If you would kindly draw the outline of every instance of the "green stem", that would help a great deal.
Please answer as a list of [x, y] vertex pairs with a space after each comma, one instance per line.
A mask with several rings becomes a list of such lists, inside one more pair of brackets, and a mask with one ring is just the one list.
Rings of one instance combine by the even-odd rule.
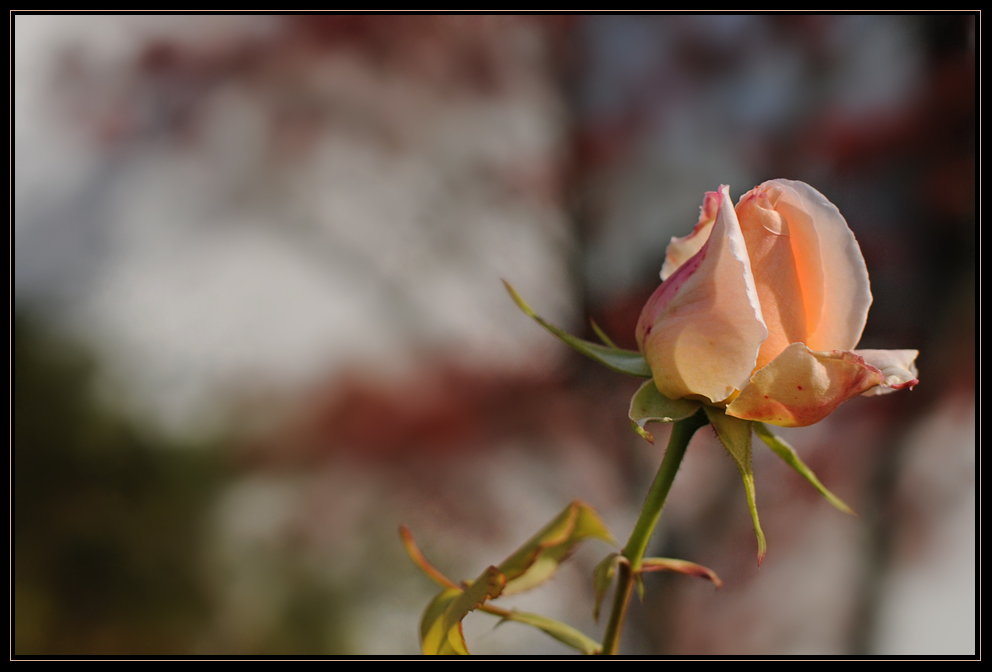
[[629, 562], [621, 562], [618, 567], [618, 581], [613, 604], [602, 646], [602, 655], [616, 655], [623, 623], [633, 586], [633, 576]]
[[696, 431], [708, 423], [705, 413], [701, 409], [692, 416], [674, 423], [668, 447], [634, 528], [622, 554], [627, 561], [618, 566], [618, 581], [612, 610], [604, 638], [602, 651], [604, 655], [616, 655], [624, 619], [635, 579], [639, 572], [648, 543], [660, 517], [665, 502], [690, 440]]

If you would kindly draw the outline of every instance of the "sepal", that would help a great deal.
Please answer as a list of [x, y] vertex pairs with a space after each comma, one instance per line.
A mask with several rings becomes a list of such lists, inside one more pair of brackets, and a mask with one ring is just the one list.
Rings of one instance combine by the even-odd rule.
[[629, 415], [634, 430], [649, 442], [654, 444], [654, 436], [644, 428], [650, 422], [674, 422], [692, 416], [700, 407], [701, 403], [688, 399], [680, 399], [674, 400], [664, 396], [658, 390], [653, 380], [647, 380], [635, 393], [631, 400]]
[[858, 515], [849, 506], [825, 487], [808, 466], [803, 463], [791, 445], [769, 431], [767, 427], [761, 422], [753, 422], [753, 427], [756, 434], [785, 462], [808, 481], [826, 498], [828, 502], [841, 511], [853, 515]]
[[652, 374], [647, 362], [639, 352], [622, 349], [608, 345], [602, 345], [581, 339], [549, 323], [535, 313], [510, 284], [504, 280], [504, 284], [511, 297], [520, 309], [553, 335], [582, 354], [607, 367], [618, 372], [645, 378], [650, 378]]
[[755, 489], [751, 457], [751, 438], [752, 422], [727, 415], [720, 409], [709, 406], [703, 407], [719, 438], [737, 466], [744, 484], [747, 501], [758, 543], [758, 564], [760, 565], [765, 555], [767, 548], [765, 537], [760, 525], [755, 500]]

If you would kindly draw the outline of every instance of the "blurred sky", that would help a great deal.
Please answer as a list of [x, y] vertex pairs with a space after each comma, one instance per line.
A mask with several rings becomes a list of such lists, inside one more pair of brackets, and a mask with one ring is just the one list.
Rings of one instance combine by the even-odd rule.
[[[665, 582], [670, 604], [649, 601], [633, 615], [625, 643], [630, 652], [757, 654], [962, 654], [974, 652], [975, 88], [975, 17], [952, 13], [929, 16], [619, 16], [563, 17], [19, 15], [14, 16], [14, 293], [16, 314], [89, 353], [95, 363], [87, 389], [108, 409], [167, 444], [221, 440], [236, 466], [206, 505], [201, 569], [210, 626], [178, 649], [206, 653], [260, 652], [269, 640], [298, 653], [320, 641], [329, 653], [414, 653], [416, 618], [431, 592], [397, 552], [395, 525], [407, 521], [466, 578], [503, 557], [576, 496], [588, 499], [625, 538], [657, 461], [626, 428], [625, 404], [633, 383], [588, 367], [517, 311], [499, 279], [510, 280], [544, 318], [583, 335], [590, 316], [628, 348], [640, 307], [655, 287], [668, 240], [692, 230], [704, 192], [729, 183], [734, 200], [763, 180], [781, 177], [809, 182], [838, 206], [858, 238], [872, 278], [874, 302], [861, 347], [920, 349], [920, 387], [911, 393], [851, 404], [819, 426], [787, 434], [810, 464], [864, 515], [852, 522], [800, 488], [767, 455], [755, 458], [773, 551], [757, 575], [743, 496], [728, 460], [702, 436], [676, 485], [661, 548], [707, 555], [731, 575], [717, 595]], [[557, 579], [558, 595], [537, 604], [565, 619], [584, 609], [596, 548]], [[310, 639], [282, 639], [294, 594], [318, 584], [340, 612], [304, 611], [323, 624]], [[560, 651], [536, 634], [482, 625], [469, 644], [480, 653]]]

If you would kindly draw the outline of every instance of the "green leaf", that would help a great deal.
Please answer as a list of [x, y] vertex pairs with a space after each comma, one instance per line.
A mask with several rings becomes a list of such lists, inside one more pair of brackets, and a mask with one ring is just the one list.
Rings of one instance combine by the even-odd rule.
[[761, 422], [753, 422], [754, 432], [784, 461], [808, 481], [826, 498], [828, 502], [841, 511], [853, 515], [857, 515], [849, 506], [825, 487], [819, 480], [808, 466], [803, 463], [791, 445], [769, 431], [767, 427]]
[[596, 567], [594, 571], [594, 586], [595, 592], [594, 613], [594, 620], [598, 621], [601, 604], [606, 592], [611, 585], [618, 565], [622, 562], [629, 562], [620, 553], [614, 552], [606, 556]]
[[502, 619], [501, 623], [505, 621], [512, 621], [529, 625], [536, 627], [560, 642], [587, 655], [598, 655], [601, 650], [600, 644], [578, 630], [568, 625], [537, 614], [524, 612], [512, 611]]
[[758, 542], [758, 565], [762, 562], [767, 548], [764, 534], [760, 526], [755, 500], [755, 489], [751, 459], [751, 434], [752, 422], [727, 415], [722, 409], [712, 407], [707, 405], [704, 409], [719, 438], [736, 464], [743, 480], [748, 504]]
[[707, 579], [711, 580], [718, 588], [722, 586], [722, 582], [713, 570], [698, 564], [683, 560], [670, 558], [643, 558], [641, 565], [640, 572], [667, 571], [671, 571]]
[[563, 510], [559, 515], [504, 561], [499, 567], [507, 582], [502, 594], [509, 595], [533, 588], [552, 576], [560, 564], [581, 540], [592, 537], [617, 545], [614, 539], [593, 509], [583, 502], [576, 500]]
[[462, 629], [462, 621], [466, 615], [489, 600], [499, 596], [506, 582], [505, 576], [496, 568], [490, 565], [477, 580], [463, 590], [459, 588], [447, 588], [437, 595], [428, 605], [421, 618], [420, 631], [422, 652], [426, 655], [469, 655]]
[[578, 338], [547, 322], [535, 313], [510, 284], [504, 280], [507, 290], [520, 309], [548, 331], [561, 340], [584, 355], [613, 370], [621, 373], [648, 378], [652, 375], [649, 367], [643, 356], [638, 352], [597, 344]]
[[649, 442], [654, 443], [654, 437], [644, 428], [648, 422], [674, 422], [692, 416], [699, 408], [701, 404], [697, 401], [686, 399], [673, 400], [666, 397], [659, 392], [653, 380], [647, 380], [632, 397], [629, 413], [630, 418], [636, 431]]

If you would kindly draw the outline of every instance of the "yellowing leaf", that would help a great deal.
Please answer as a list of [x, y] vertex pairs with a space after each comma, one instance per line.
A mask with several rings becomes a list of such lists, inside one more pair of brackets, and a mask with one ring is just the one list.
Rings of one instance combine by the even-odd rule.
[[753, 422], [754, 432], [784, 461], [802, 476], [808, 480], [835, 508], [852, 515], [857, 515], [849, 506], [825, 487], [819, 480], [808, 466], [803, 463], [791, 445], [769, 431], [767, 427], [761, 422]]
[[459, 589], [459, 587], [435, 568], [431, 564], [416, 545], [409, 530], [405, 525], [400, 525], [400, 532], [403, 545], [408, 554], [416, 565], [430, 578], [443, 587]]
[[615, 541], [593, 509], [583, 502], [575, 500], [554, 519], [500, 565], [499, 569], [506, 578], [506, 585], [502, 593], [508, 595], [530, 589], [550, 578], [561, 563], [579, 542], [587, 538], [597, 538], [616, 546]]
[[551, 637], [580, 652], [587, 655], [595, 655], [600, 653], [601, 648], [599, 643], [593, 640], [580, 631], [568, 625], [540, 615], [525, 612], [511, 611], [502, 620], [517, 622], [533, 626], [543, 631]]
[[422, 652], [426, 655], [469, 655], [462, 629], [462, 621], [466, 615], [489, 600], [499, 596], [506, 582], [505, 576], [494, 567], [490, 566], [473, 583], [463, 590], [458, 588], [447, 588], [437, 595], [428, 605], [421, 618], [420, 633]]
[[462, 635], [460, 639], [456, 636], [454, 644], [448, 640], [449, 631], [444, 629], [444, 617], [448, 607], [465, 592], [459, 588], [449, 588], [436, 595], [426, 607], [421, 617], [420, 628], [420, 637], [422, 652], [426, 655], [449, 654], [469, 655]]
[[618, 372], [641, 377], [650, 378], [652, 373], [644, 357], [638, 352], [593, 343], [577, 337], [547, 322], [535, 313], [510, 284], [504, 280], [504, 285], [518, 307], [526, 314], [532, 318], [545, 329], [565, 343], [584, 355], [613, 370]]
[[691, 416], [701, 407], [699, 402], [687, 399], [672, 400], [662, 395], [658, 390], [653, 380], [648, 380], [640, 387], [631, 400], [629, 415], [635, 430], [644, 438], [654, 444], [654, 437], [644, 428], [648, 422], [674, 422]]
[[683, 560], [670, 558], [643, 558], [641, 565], [640, 572], [665, 571], [671, 571], [707, 579], [711, 580], [718, 588], [722, 586], [722, 582], [713, 570], [698, 564]]
[[758, 543], [758, 565], [762, 562], [767, 548], [764, 534], [760, 526], [755, 500], [755, 490], [751, 458], [751, 422], [726, 415], [723, 410], [706, 405], [704, 409], [719, 438], [736, 464], [741, 475]]

